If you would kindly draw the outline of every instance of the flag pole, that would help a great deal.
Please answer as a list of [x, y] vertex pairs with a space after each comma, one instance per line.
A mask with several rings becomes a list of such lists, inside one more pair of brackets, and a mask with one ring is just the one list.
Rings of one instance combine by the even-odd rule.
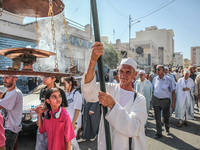
[[[101, 42], [100, 36], [99, 25], [98, 19], [97, 8], [96, 0], [90, 0], [91, 4], [92, 16], [93, 22], [94, 34], [95, 38], [95, 42]], [[100, 88], [102, 92], [106, 92], [105, 83], [104, 75], [103, 60], [103, 56], [100, 56], [97, 62], [98, 66], [99, 77], [100, 81]], [[106, 143], [107, 150], [111, 150], [111, 146], [110, 131], [109, 124], [107, 120], [106, 121], [105, 116], [107, 113], [107, 107], [104, 107], [103, 105], [103, 111], [104, 125], [105, 129]]]

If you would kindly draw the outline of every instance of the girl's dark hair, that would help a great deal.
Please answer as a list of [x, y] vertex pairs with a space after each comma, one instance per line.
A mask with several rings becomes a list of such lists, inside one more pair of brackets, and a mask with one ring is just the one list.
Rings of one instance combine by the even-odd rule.
[[70, 83], [70, 80], [72, 82], [72, 86], [70, 90], [70, 93], [77, 85], [78, 87], [78, 83], [76, 79], [72, 76], [70, 77], [68, 77], [64, 79], [66, 82]]
[[51, 88], [47, 90], [45, 94], [45, 99], [44, 106], [49, 109], [51, 109], [50, 103], [49, 105], [46, 101], [46, 99], [50, 99], [51, 94], [54, 92], [59, 91], [59, 92], [61, 91], [57, 88]]

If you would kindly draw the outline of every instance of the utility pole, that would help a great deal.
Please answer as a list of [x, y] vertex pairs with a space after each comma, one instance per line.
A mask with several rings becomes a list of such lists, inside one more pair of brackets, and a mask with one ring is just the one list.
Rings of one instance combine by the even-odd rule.
[[131, 32], [131, 15], [129, 15], [129, 51], [130, 49], [130, 44]]
[[140, 20], [132, 24], [131, 24], [133, 20], [131, 20], [131, 15], [129, 15], [129, 50], [131, 50], [130, 46], [131, 36], [131, 26], [137, 23], [142, 22]]

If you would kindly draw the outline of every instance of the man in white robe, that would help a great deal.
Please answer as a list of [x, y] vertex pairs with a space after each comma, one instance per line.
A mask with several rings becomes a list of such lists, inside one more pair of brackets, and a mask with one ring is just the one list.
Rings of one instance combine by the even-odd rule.
[[[142, 69], [139, 73], [139, 78], [140, 79], [136, 80], [134, 87], [135, 92], [142, 94], [146, 99], [147, 117], [148, 116], [150, 107], [150, 103], [152, 96], [152, 85], [150, 81], [149, 81], [145, 78], [146, 72], [143, 70]], [[147, 125], [147, 121], [146, 120], [145, 126]]]
[[179, 80], [176, 85], [177, 100], [176, 103], [175, 113], [175, 117], [179, 119], [178, 127], [181, 127], [185, 116], [185, 125], [187, 125], [188, 127], [189, 124], [187, 120], [189, 120], [193, 119], [194, 113], [194, 99], [193, 94], [194, 86], [195, 86], [194, 82], [190, 77], [189, 79], [190, 73], [190, 71], [189, 70], [185, 70], [184, 73], [184, 77], [180, 79]]
[[[91, 57], [89, 63], [87, 70], [84, 75], [82, 81], [82, 93], [87, 102], [95, 102], [99, 101], [103, 106], [108, 107], [108, 112], [106, 115], [105, 119], [109, 122], [110, 128], [111, 146], [113, 150], [129, 150], [129, 138], [132, 137], [132, 141], [131, 150], [146, 150], [146, 142], [145, 138], [144, 125], [146, 121], [147, 117], [146, 108], [146, 101], [144, 96], [138, 93], [136, 99], [134, 100], [135, 93], [132, 87], [132, 81], [135, 76], [135, 71], [137, 67], [136, 62], [132, 58], [128, 58], [122, 59], [119, 69], [120, 84], [116, 84], [110, 83], [106, 84], [106, 89], [107, 93], [100, 91], [100, 87], [98, 83], [96, 83], [94, 76], [94, 70], [96, 62], [100, 56], [104, 54], [104, 49], [102, 43], [96, 42], [92, 47]], [[106, 144], [104, 124], [103, 116], [102, 114], [100, 125], [98, 137], [98, 150], [106, 150]]]

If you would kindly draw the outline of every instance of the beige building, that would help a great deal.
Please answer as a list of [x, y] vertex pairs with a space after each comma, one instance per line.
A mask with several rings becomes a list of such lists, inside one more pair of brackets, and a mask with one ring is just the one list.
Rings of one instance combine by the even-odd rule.
[[173, 66], [183, 66], [183, 54], [180, 53], [182, 52], [175, 52], [174, 55], [174, 62]]
[[195, 66], [200, 66], [200, 46], [195, 46], [197, 47], [191, 47], [191, 63]]
[[[173, 39], [174, 35], [173, 30], [159, 29], [155, 26], [145, 28], [145, 31], [142, 31], [136, 32], [136, 38], [131, 39], [130, 42], [130, 50], [129, 47], [129, 43], [121, 43], [121, 40], [119, 39], [116, 40], [116, 44], [113, 44], [119, 51], [124, 52], [124, 56], [132, 57], [132, 58], [136, 59], [138, 63], [145, 65], [143, 66], [148, 66], [150, 62], [151, 70], [152, 70], [154, 65], [162, 64], [165, 65], [169, 65], [173, 66], [174, 43]], [[142, 47], [143, 49], [143, 54], [137, 54], [136, 51], [138, 47]]]
[[[141, 40], [141, 41], [136, 39], [132, 39], [131, 42], [131, 47], [133, 47], [132, 49], [136, 56], [136, 59], [142, 64], [146, 64], [147, 66], [148, 62], [148, 54], [151, 54], [151, 66], [153, 67], [155, 65], [159, 64], [158, 46], [151, 40]], [[142, 47], [143, 49], [143, 54], [137, 54], [136, 51], [138, 47]]]
[[[173, 40], [174, 34], [173, 30], [159, 29], [158, 30], [157, 26], [151, 26], [153, 27], [149, 27], [145, 28], [145, 31], [142, 31], [136, 32], [136, 38], [132, 39], [131, 40], [131, 46], [135, 48], [138, 46], [142, 46], [142, 43], [147, 43], [144, 51], [145, 51], [146, 54], [149, 53], [152, 55], [152, 60], [153, 60], [152, 64], [161, 63], [163, 62], [163, 64], [168, 65], [168, 64], [173, 65], [174, 44], [174, 38]], [[147, 41], [152, 41], [148, 43], [147, 42]], [[141, 45], [137, 43], [140, 42], [141, 44]], [[160, 51], [162, 52], [159, 52]], [[160, 61], [161, 60], [163, 61]]]
[[191, 61], [189, 59], [185, 58], [183, 60], [183, 68], [187, 68], [191, 65]]

